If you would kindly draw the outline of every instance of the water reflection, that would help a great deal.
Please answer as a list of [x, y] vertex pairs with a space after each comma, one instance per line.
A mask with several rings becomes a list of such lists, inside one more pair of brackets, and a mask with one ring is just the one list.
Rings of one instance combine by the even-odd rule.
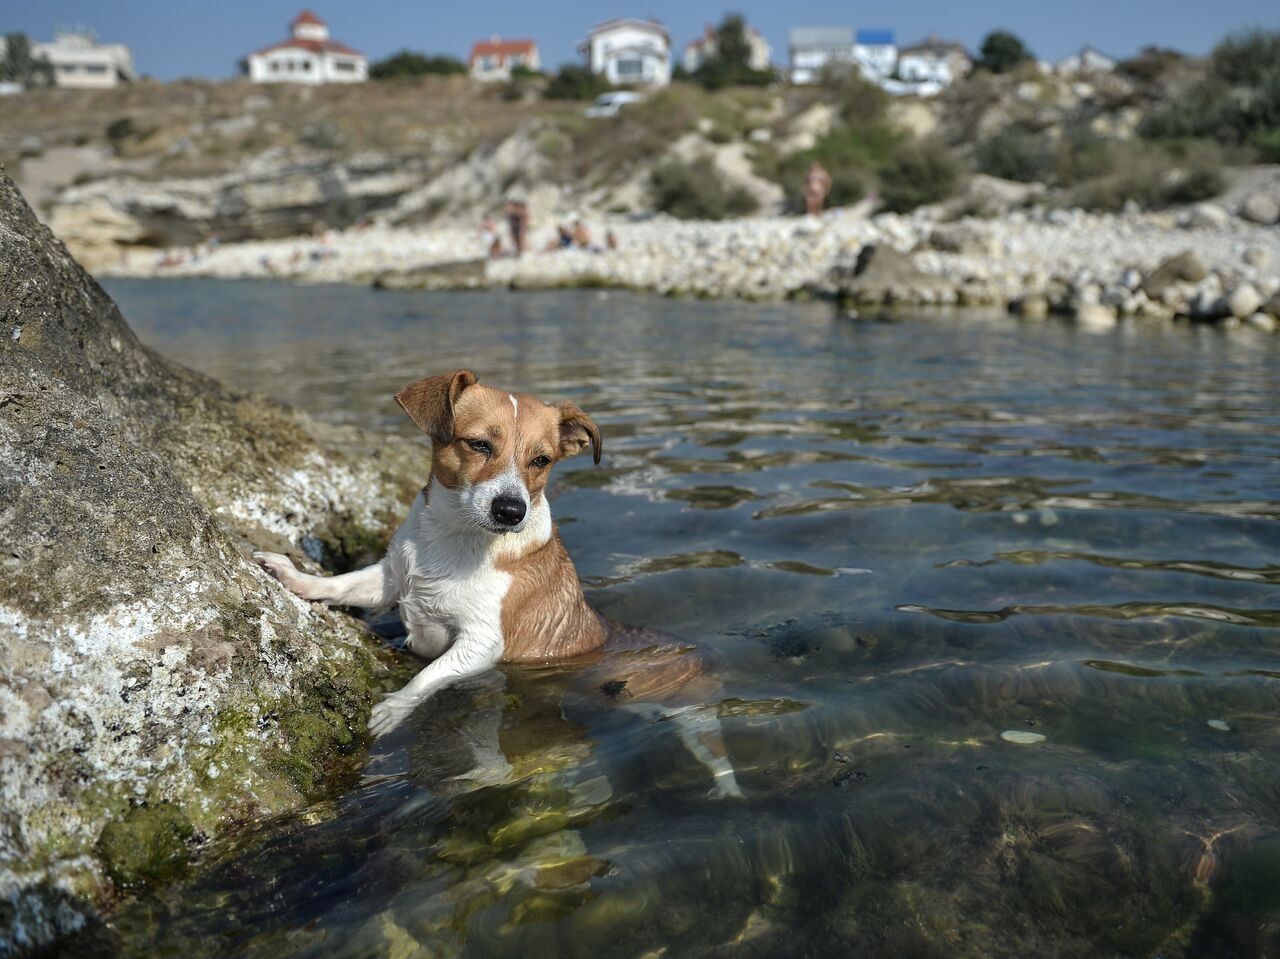
[[[252, 284], [110, 284], [144, 338], [242, 388], [265, 389], [324, 418], [410, 432], [388, 399], [402, 383], [424, 373], [468, 364], [486, 381], [580, 403], [604, 428], [606, 459], [599, 469], [572, 462], [557, 478], [552, 503], [593, 602], [611, 616], [693, 638], [713, 665], [714, 684], [681, 711], [634, 709], [610, 664], [510, 670], [439, 696], [371, 760], [360, 790], [214, 850], [196, 878], [121, 909], [95, 945], [134, 955], [954, 956], [1263, 955], [1280, 947], [1280, 386], [1276, 344], [1193, 330], [1084, 338], [1063, 327], [934, 318], [898, 325], [841, 323], [820, 307], [677, 302], [612, 294], [393, 294]], [[684, 719], [718, 723], [744, 797], [708, 796], [714, 778]]]

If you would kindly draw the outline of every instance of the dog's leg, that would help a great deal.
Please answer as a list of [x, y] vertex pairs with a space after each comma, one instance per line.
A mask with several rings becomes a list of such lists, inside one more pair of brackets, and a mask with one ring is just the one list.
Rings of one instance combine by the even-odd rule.
[[341, 605], [374, 608], [390, 605], [394, 600], [392, 593], [392, 581], [386, 560], [354, 572], [328, 577], [316, 576], [300, 572], [289, 558], [278, 553], [254, 552], [253, 558], [291, 591], [303, 599]]
[[484, 628], [462, 629], [450, 648], [422, 670], [399, 691], [389, 696], [373, 708], [369, 724], [370, 730], [376, 735], [387, 733], [399, 725], [418, 705], [437, 691], [463, 678], [477, 675], [493, 667], [501, 658], [504, 642], [499, 628]]
[[681, 708], [668, 715], [675, 723], [678, 736], [687, 749], [711, 772], [713, 779], [712, 796], [742, 798], [743, 794], [737, 782], [734, 768], [730, 760], [723, 740], [721, 722], [711, 706], [691, 706]]
[[408, 634], [405, 643], [406, 648], [418, 656], [429, 661], [438, 658], [448, 646], [450, 641], [450, 634], [447, 628], [437, 623], [418, 624], [411, 621], [406, 623]]

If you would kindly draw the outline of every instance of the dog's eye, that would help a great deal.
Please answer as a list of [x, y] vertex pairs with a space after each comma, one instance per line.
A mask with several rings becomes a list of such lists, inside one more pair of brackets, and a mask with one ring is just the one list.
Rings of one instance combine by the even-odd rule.
[[539, 469], [544, 468], [551, 463], [551, 459], [545, 455], [540, 455], [531, 461], [530, 466]]
[[487, 456], [492, 454], [493, 448], [489, 442], [484, 440], [474, 440], [468, 439], [463, 441], [468, 445], [470, 449], [477, 453]]

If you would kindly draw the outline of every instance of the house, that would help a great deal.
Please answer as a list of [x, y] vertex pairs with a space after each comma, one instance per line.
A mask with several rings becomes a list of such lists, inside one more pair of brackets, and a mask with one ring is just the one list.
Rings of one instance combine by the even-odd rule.
[[530, 39], [507, 40], [493, 34], [488, 40], [477, 41], [473, 44], [468, 62], [471, 76], [477, 80], [485, 82], [510, 80], [512, 68], [522, 67], [535, 71], [542, 69], [537, 44]]
[[53, 66], [54, 82], [59, 87], [86, 89], [112, 88], [123, 82], [134, 82], [137, 76], [130, 48], [122, 44], [102, 44], [91, 30], [82, 28], [72, 31], [56, 31], [52, 42], [31, 44], [31, 53], [34, 59], [44, 58]]
[[1117, 64], [1116, 59], [1106, 55], [1086, 45], [1079, 50], [1061, 59], [1054, 65], [1054, 69], [1059, 75], [1072, 76], [1112, 72]]
[[856, 34], [852, 57], [864, 77], [875, 83], [881, 83], [892, 76], [897, 66], [898, 52], [892, 31], [860, 29]]
[[[717, 36], [715, 27], [708, 23], [703, 35], [685, 45], [683, 53], [683, 67], [686, 72], [694, 73], [708, 60], [715, 57], [717, 50]], [[745, 36], [748, 47], [748, 65], [752, 70], [763, 71], [770, 68], [772, 50], [766, 39], [755, 29], [748, 26], [745, 31]]]
[[850, 27], [798, 27], [791, 30], [789, 36], [789, 68], [791, 83], [806, 84], [817, 82], [828, 65], [852, 62], [854, 54], [854, 30]]
[[904, 82], [922, 84], [931, 83], [946, 87], [972, 72], [973, 62], [964, 46], [957, 42], [942, 41], [935, 34], [916, 44], [901, 48], [898, 56], [897, 75]]
[[251, 80], [258, 83], [286, 82], [312, 84], [365, 82], [368, 76], [368, 61], [364, 55], [344, 44], [331, 39], [327, 24], [309, 10], [303, 10], [290, 24], [290, 38], [252, 53], [246, 59], [246, 70]]
[[657, 21], [631, 18], [623, 18], [605, 21], [592, 28], [587, 37], [577, 48], [586, 57], [591, 71], [602, 76], [612, 85], [636, 85], [665, 86], [670, 82], [671, 68], [670, 39], [666, 27]]

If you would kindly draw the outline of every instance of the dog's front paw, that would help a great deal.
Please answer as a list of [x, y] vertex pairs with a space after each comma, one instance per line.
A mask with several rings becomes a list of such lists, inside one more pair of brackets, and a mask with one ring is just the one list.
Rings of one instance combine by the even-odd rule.
[[252, 555], [253, 559], [276, 579], [301, 598], [308, 599], [303, 583], [303, 574], [299, 573], [291, 559], [281, 554], [261, 551], [255, 551]]
[[396, 693], [390, 695], [373, 707], [368, 726], [371, 733], [375, 736], [382, 736], [398, 728], [414, 710], [420, 701], [419, 699]]
[[721, 799], [741, 799], [745, 798], [733, 772], [729, 771], [721, 773], [717, 773], [714, 778], [714, 783], [708, 794], [708, 798]]

